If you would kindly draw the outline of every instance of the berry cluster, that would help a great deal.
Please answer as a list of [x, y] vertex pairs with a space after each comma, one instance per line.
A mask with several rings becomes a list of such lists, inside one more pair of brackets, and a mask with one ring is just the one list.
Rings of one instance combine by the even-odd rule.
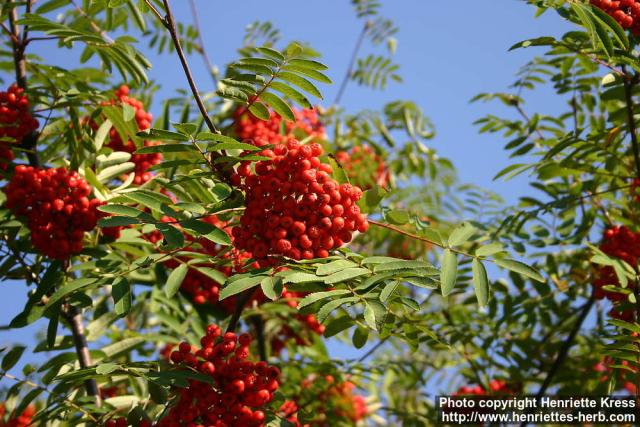
[[285, 121], [276, 113], [272, 111], [270, 119], [266, 121], [259, 119], [245, 109], [241, 108], [234, 111], [235, 127], [235, 132], [238, 138], [254, 145], [259, 146], [274, 144], [284, 143], [291, 137], [302, 139], [308, 138], [313, 139], [326, 139], [326, 135], [324, 127], [320, 121], [316, 110], [312, 109], [300, 110], [294, 109], [295, 121], [293, 122]]
[[96, 209], [102, 202], [96, 199], [88, 199], [92, 187], [75, 171], [69, 171], [65, 168], [41, 169], [23, 165], [15, 167], [15, 173], [10, 182], [4, 189], [7, 197], [6, 205], [15, 215], [27, 217], [33, 245], [41, 253], [53, 259], [66, 260], [72, 255], [82, 251], [84, 232], [93, 230], [102, 214]]
[[297, 260], [301, 259], [324, 258], [329, 255], [329, 251], [351, 241], [353, 232], [365, 232], [368, 228], [368, 222], [356, 203], [363, 195], [360, 188], [347, 184], [340, 185], [331, 177], [332, 167], [321, 162], [320, 157], [323, 153], [323, 147], [316, 143], [304, 145], [294, 139], [290, 139], [286, 144], [278, 144], [272, 149], [262, 150], [260, 154], [271, 160], [256, 162], [254, 174], [248, 161], [241, 164], [232, 179], [241, 185], [246, 194], [246, 208], [240, 220], [240, 225], [233, 228], [232, 232], [236, 247], [252, 253], [256, 260], [265, 264], [273, 263], [269, 255], [283, 255]]
[[350, 182], [366, 191], [376, 185], [386, 188], [389, 184], [389, 172], [387, 169], [383, 158], [376, 153], [372, 148], [367, 145], [353, 147], [350, 151], [337, 151], [335, 157], [338, 162], [348, 175]]
[[[322, 378], [311, 377], [303, 381], [301, 385], [303, 390], [308, 392], [294, 400], [286, 400], [278, 410], [281, 415], [296, 427], [327, 427], [335, 425], [354, 425], [365, 418], [369, 413], [365, 398], [354, 393], [356, 386], [351, 381], [337, 382], [330, 374]], [[297, 417], [299, 409], [304, 409], [305, 413], [313, 418], [302, 424]], [[299, 408], [298, 402], [305, 402], [305, 408]]]
[[34, 421], [32, 419], [36, 413], [36, 409], [34, 405], [28, 405], [20, 415], [14, 418], [14, 414], [10, 414], [10, 418], [5, 421], [6, 413], [6, 407], [3, 402], [0, 406], [0, 427], [27, 427], [33, 425]]
[[[271, 340], [271, 348], [273, 353], [279, 354], [285, 346], [288, 340], [294, 340], [297, 345], [302, 346], [310, 345], [310, 340], [287, 324], [285, 324]], [[310, 314], [304, 315], [296, 313], [295, 317], [306, 329], [321, 336], [325, 331], [325, 327], [317, 319], [314, 315]], [[289, 291], [285, 287], [281, 296], [286, 302], [286, 304], [293, 308], [297, 308], [299, 298], [305, 297], [306, 293]]]
[[616, 368], [615, 373], [617, 373], [617, 378], [616, 383], [621, 384], [624, 389], [632, 395], [636, 395], [636, 386], [635, 381], [637, 373], [637, 368], [627, 361], [625, 360], [616, 360], [610, 357], [607, 357], [593, 366], [593, 371], [601, 374], [600, 378], [600, 382], [607, 382], [611, 381], [611, 377], [614, 375], [614, 365], [621, 365], [625, 368]]
[[[232, 297], [219, 302], [219, 295], [222, 285], [194, 268], [190, 268], [181, 285], [181, 290], [191, 297], [194, 303], [200, 305], [208, 303], [221, 309], [230, 315], [236, 309], [236, 298]], [[191, 265], [195, 267], [208, 267], [216, 269], [228, 277], [235, 273], [240, 273], [244, 271], [246, 262], [251, 258], [251, 254], [239, 250], [235, 248], [222, 254], [224, 248], [204, 238], [195, 238], [186, 233], [185, 238], [190, 244], [189, 251], [205, 254], [212, 258], [217, 257], [222, 260], [228, 261], [228, 265], [214, 265], [204, 262]], [[215, 214], [201, 219], [230, 234], [230, 229], [227, 223], [219, 220]], [[145, 238], [155, 243], [163, 238], [158, 231], [145, 235]], [[264, 301], [264, 296], [261, 292], [257, 291], [247, 304]], [[169, 268], [176, 268], [180, 263], [175, 260], [169, 260], [164, 263]], [[160, 221], [169, 222], [176, 222], [171, 218], [164, 216]], [[255, 264], [249, 267], [257, 267]]]
[[[640, 233], [636, 233], [632, 231], [625, 226], [617, 226], [607, 229], [604, 233], [600, 248], [604, 253], [611, 257], [619, 258], [632, 266], [636, 266], [640, 257]], [[607, 285], [614, 286], [619, 286], [618, 278], [612, 266], [601, 266], [597, 273], [597, 277], [593, 282], [595, 298], [600, 299], [606, 298], [614, 303], [614, 307], [609, 313], [612, 317], [624, 320], [632, 320], [633, 311], [625, 309], [623, 305], [626, 300], [625, 294], [606, 290], [602, 288]], [[632, 287], [633, 283], [628, 285]]]
[[[122, 151], [132, 153], [131, 162], [135, 163], [134, 174], [134, 184], [139, 185], [149, 181], [153, 176], [152, 172], [147, 171], [150, 167], [160, 163], [163, 158], [162, 153], [140, 154], [135, 154], [137, 148], [132, 140], [123, 142], [119, 134], [115, 128], [110, 129], [110, 139], [107, 146], [115, 151]], [[129, 97], [129, 87], [124, 85], [116, 90], [115, 94], [117, 99], [111, 101], [111, 104], [127, 104], [134, 108], [135, 112], [135, 119], [137, 124], [138, 130], [145, 130], [151, 128], [152, 119], [152, 115], [144, 110], [144, 106], [141, 101], [134, 98]], [[160, 144], [156, 141], [145, 141], [144, 146], [151, 146]]]
[[636, 36], [640, 35], [640, 1], [636, 0], [591, 0], [592, 5], [601, 9], [615, 19], [623, 28], [628, 29]]
[[170, 358], [173, 363], [195, 369], [213, 379], [213, 384], [191, 380], [188, 387], [180, 390], [178, 402], [158, 424], [158, 427], [190, 426], [203, 425], [218, 427], [235, 427], [264, 426], [265, 414], [261, 409], [270, 402], [279, 386], [278, 379], [280, 373], [279, 369], [264, 362], [253, 363], [247, 360], [250, 354], [249, 347], [253, 338], [247, 334], [237, 335], [230, 332], [223, 334], [218, 326], [210, 325], [205, 336], [201, 340], [201, 348], [192, 347], [189, 343], [184, 342], [179, 345], [178, 350], [172, 352]]
[[483, 387], [479, 385], [471, 386], [462, 386], [452, 395], [456, 396], [461, 395], [476, 395], [481, 396], [485, 395], [506, 394], [513, 394], [513, 391], [509, 385], [505, 381], [494, 379], [490, 381], [488, 390]]
[[31, 115], [29, 108], [29, 102], [22, 89], [13, 84], [6, 92], [0, 92], [0, 138], [11, 138], [16, 144], [20, 144], [23, 138], [36, 130], [39, 125], [38, 121]]

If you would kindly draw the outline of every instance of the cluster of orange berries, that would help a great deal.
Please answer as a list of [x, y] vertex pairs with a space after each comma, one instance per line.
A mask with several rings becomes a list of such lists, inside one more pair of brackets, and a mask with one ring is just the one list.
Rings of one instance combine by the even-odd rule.
[[619, 364], [625, 367], [621, 369], [619, 367], [616, 371], [618, 375], [618, 384], [622, 383], [622, 387], [628, 392], [633, 395], [636, 395], [636, 384], [634, 383], [637, 369], [625, 360], [619, 360], [617, 361], [610, 357], [607, 357], [593, 367], [593, 370], [601, 374], [600, 381], [603, 382], [609, 382], [614, 372], [614, 368], [611, 366]]
[[[620, 259], [632, 266], [636, 266], [640, 257], [640, 233], [633, 232], [625, 226], [617, 226], [605, 230], [602, 242], [599, 248], [608, 256]], [[618, 286], [619, 282], [614, 269], [610, 266], [601, 266], [598, 271], [596, 278], [593, 283], [594, 289], [594, 295], [596, 299], [602, 299], [606, 298], [614, 303], [614, 308], [610, 311], [609, 316], [623, 320], [632, 320], [633, 314], [633, 310], [624, 309], [622, 305], [626, 299], [626, 295], [622, 293], [606, 290], [602, 288], [607, 285], [614, 286]], [[633, 283], [628, 285], [633, 288]]]
[[[163, 158], [161, 153], [139, 154], [135, 154], [137, 148], [132, 140], [124, 142], [114, 127], [110, 131], [108, 147], [116, 151], [124, 151], [132, 154], [131, 162], [135, 164], [134, 175], [134, 184], [139, 185], [149, 181], [153, 177], [152, 173], [148, 171], [149, 168], [161, 162]], [[135, 98], [129, 97], [129, 86], [123, 85], [115, 91], [116, 99], [112, 100], [110, 104], [129, 104], [135, 111], [135, 118], [137, 125], [139, 131], [150, 129], [153, 117], [150, 113], [145, 111], [143, 103]], [[151, 146], [158, 145], [159, 141], [145, 141], [143, 146]]]
[[266, 418], [262, 408], [271, 402], [278, 387], [279, 369], [264, 362], [253, 363], [249, 360], [252, 337], [247, 334], [237, 335], [231, 332], [223, 333], [217, 325], [209, 325], [206, 334], [201, 340], [201, 348], [194, 347], [183, 341], [176, 350], [172, 352], [170, 358], [173, 363], [195, 369], [213, 379], [213, 384], [191, 380], [188, 387], [180, 390], [178, 403], [170, 409], [168, 414], [158, 423], [158, 427], [190, 426], [205, 425], [215, 427], [236, 427], [263, 426]]
[[0, 139], [9, 139], [9, 141], [0, 141], [0, 170], [7, 170], [9, 163], [15, 158], [9, 144], [20, 144], [25, 136], [29, 135], [37, 129], [39, 125], [38, 121], [31, 115], [29, 102], [23, 89], [11, 84], [7, 91], [0, 91]]
[[340, 185], [331, 177], [332, 169], [330, 165], [321, 162], [320, 157], [323, 153], [323, 147], [316, 143], [304, 145], [291, 138], [286, 144], [276, 144], [274, 148], [263, 150], [259, 153], [271, 159], [255, 163], [255, 173], [248, 162], [240, 165], [234, 177], [246, 193], [246, 208], [240, 220], [240, 225], [233, 228], [232, 233], [236, 246], [251, 253], [259, 261], [265, 264], [274, 263], [268, 256], [283, 255], [297, 260], [328, 257], [331, 250], [351, 241], [354, 231], [365, 232], [368, 228], [367, 219], [356, 204], [363, 194], [360, 188], [347, 184]]
[[601, 9], [615, 19], [623, 28], [628, 29], [636, 36], [640, 35], [640, 1], [636, 0], [591, 0], [592, 5]]
[[389, 184], [389, 172], [387, 169], [383, 158], [379, 155], [368, 145], [362, 146], [354, 146], [351, 150], [345, 151], [337, 151], [335, 157], [338, 162], [347, 174], [351, 183], [360, 187], [365, 191], [370, 189], [375, 185], [386, 188]]
[[29, 102], [22, 88], [13, 85], [5, 92], [0, 92], [0, 138], [11, 138], [17, 144], [21, 143], [23, 138], [37, 129], [39, 125], [38, 121], [31, 115]]
[[84, 233], [95, 229], [98, 219], [104, 215], [96, 209], [104, 202], [94, 199], [89, 199], [91, 188], [87, 181], [75, 171], [69, 171], [65, 168], [55, 168], [43, 169], [22, 165], [15, 167], [15, 173], [4, 190], [7, 197], [6, 205], [15, 215], [27, 217], [32, 243], [39, 252], [53, 259], [66, 260], [72, 255], [82, 251]]
[[507, 383], [506, 381], [494, 379], [490, 381], [488, 390], [483, 387], [479, 385], [469, 386], [462, 386], [452, 395], [456, 396], [465, 395], [475, 395], [482, 396], [492, 394], [513, 394], [513, 391]]
[[3, 402], [0, 406], [0, 427], [27, 427], [33, 425], [33, 418], [36, 413], [36, 409], [34, 405], [28, 405], [21, 414], [16, 417], [11, 413], [9, 419], [5, 420], [6, 414], [6, 406]]
[[[339, 422], [341, 426], [346, 422], [355, 424], [366, 417], [369, 412], [364, 397], [354, 393], [356, 386], [351, 381], [337, 382], [330, 374], [323, 378], [313, 377], [304, 380], [301, 385], [303, 390], [308, 389], [313, 392], [312, 400], [305, 400], [306, 408], [301, 408], [296, 400], [286, 400], [279, 409], [279, 413], [288, 421], [296, 427], [328, 427]], [[298, 420], [298, 412], [302, 409], [309, 414], [313, 414], [313, 419], [307, 423], [303, 424]]]
[[310, 109], [300, 110], [294, 109], [295, 121], [291, 122], [285, 121], [276, 113], [272, 111], [269, 120], [265, 121], [258, 118], [243, 108], [239, 108], [234, 113], [235, 132], [237, 137], [243, 141], [259, 147], [270, 144], [286, 143], [289, 138], [293, 137], [299, 139], [326, 139], [325, 128], [319, 119], [316, 109]]
[[[297, 345], [304, 346], [310, 344], [309, 340], [303, 335], [297, 332], [290, 326], [285, 324], [278, 333], [271, 341], [271, 348], [274, 354], [279, 354], [285, 346], [287, 341], [294, 340]], [[314, 315], [310, 314], [305, 315], [296, 313], [295, 318], [304, 325], [306, 329], [318, 335], [323, 335], [325, 328], [317, 319]], [[300, 292], [294, 292], [284, 288], [281, 296], [291, 308], [298, 308], [298, 299], [306, 296], [306, 293]]]

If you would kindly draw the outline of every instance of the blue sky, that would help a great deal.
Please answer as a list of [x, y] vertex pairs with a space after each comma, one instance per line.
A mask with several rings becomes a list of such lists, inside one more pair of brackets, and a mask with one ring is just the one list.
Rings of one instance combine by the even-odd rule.
[[[385, 0], [381, 13], [394, 21], [399, 28], [396, 60], [401, 66], [402, 84], [391, 83], [385, 92], [372, 91], [350, 83], [342, 104], [351, 112], [364, 108], [375, 109], [392, 100], [403, 99], [416, 101], [434, 122], [438, 134], [431, 145], [444, 156], [452, 159], [458, 168], [461, 181], [470, 182], [497, 192], [511, 202], [528, 190], [524, 178], [505, 183], [492, 182], [492, 177], [510, 162], [503, 149], [504, 141], [495, 136], [479, 135], [472, 123], [487, 113], [501, 114], [506, 111], [498, 104], [469, 104], [469, 100], [479, 92], [506, 91], [518, 69], [537, 52], [533, 49], [507, 52], [509, 47], [520, 40], [545, 35], [558, 35], [571, 27], [556, 15], [550, 13], [534, 20], [534, 9], [519, 0], [497, 0], [485, 1]], [[306, 41], [323, 54], [322, 61], [329, 66], [328, 75], [337, 83], [341, 80], [362, 24], [356, 20], [350, 2], [346, 0], [281, 0], [266, 2], [259, 0], [224, 2], [213, 0], [196, 0], [201, 12], [205, 42], [212, 60], [221, 66], [237, 58], [236, 50], [242, 41], [245, 26], [256, 20], [272, 22], [282, 33], [283, 41], [296, 40]], [[157, 97], [171, 96], [177, 88], [188, 88], [176, 56], [156, 57], [150, 54], [154, 67], [148, 75], [163, 86]], [[7, 282], [0, 287], [0, 324], [5, 324], [22, 309], [25, 289], [20, 283]], [[562, 102], [551, 97], [549, 92], [540, 91], [531, 95], [526, 108], [531, 111], [542, 109], [547, 112], [559, 111]], [[0, 331], [0, 345], [19, 342], [30, 344], [36, 332], [44, 328], [47, 324], [37, 324], [24, 331]], [[211, 82], [199, 57], [189, 58], [201, 90], [211, 90]], [[45, 43], [34, 46], [38, 54], [61, 63], [75, 57], [50, 49], [56, 45]], [[173, 4], [179, 20], [191, 21], [187, 0], [173, 0]], [[337, 88], [337, 84], [322, 88], [327, 102], [334, 99]], [[358, 353], [333, 345], [334, 353], [339, 356], [352, 356]], [[32, 360], [43, 360], [43, 355]]]

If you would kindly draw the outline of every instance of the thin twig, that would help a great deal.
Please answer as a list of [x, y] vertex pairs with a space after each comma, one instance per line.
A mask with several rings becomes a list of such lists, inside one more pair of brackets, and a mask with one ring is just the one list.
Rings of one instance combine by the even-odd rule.
[[93, 30], [101, 36], [106, 42], [110, 44], [114, 43], [114, 41], [105, 30], [101, 29], [99, 25], [77, 4], [75, 0], [70, 0], [77, 12], [81, 14], [84, 18], [88, 20], [89, 23]]
[[200, 45], [201, 50], [200, 52], [209, 73], [213, 80], [214, 86], [215, 88], [217, 85], [217, 78], [215, 74], [215, 69], [212, 62], [209, 57], [205, 44], [199, 17], [195, 3], [195, 0], [189, 0], [194, 26], [197, 32], [198, 41]]
[[463, 251], [448, 247], [448, 246], [430, 239], [408, 232], [392, 225], [377, 221], [372, 219], [368, 219], [368, 222], [372, 225], [388, 229], [411, 238], [417, 240], [425, 242], [444, 249], [448, 249], [452, 252], [471, 258], [476, 258], [476, 256]]
[[363, 42], [366, 34], [371, 24], [367, 21], [364, 25], [355, 45], [354, 49], [352, 53], [348, 67], [344, 77], [342, 81], [338, 92], [334, 101], [334, 104], [338, 104], [343, 96], [346, 89], [348, 83], [352, 76], [353, 70], [354, 65]]
[[170, 5], [169, 0], [163, 0], [164, 6], [165, 6], [166, 16], [162, 22], [169, 31], [183, 68], [193, 95], [203, 118], [210, 131], [214, 133], [220, 133], [212, 121], [203, 102], [196, 85], [178, 36], [172, 11]]

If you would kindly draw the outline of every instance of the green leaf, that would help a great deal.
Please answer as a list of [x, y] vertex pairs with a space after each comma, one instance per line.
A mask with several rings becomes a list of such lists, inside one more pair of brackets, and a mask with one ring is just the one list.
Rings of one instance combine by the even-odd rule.
[[325, 338], [329, 338], [336, 335], [352, 326], [355, 322], [348, 316], [344, 316], [334, 319], [326, 326], [324, 334]]
[[102, 183], [106, 183], [110, 181], [114, 178], [118, 177], [129, 172], [133, 171], [135, 167], [135, 163], [131, 162], [126, 162], [116, 165], [107, 167], [99, 172], [96, 177], [98, 181]]
[[16, 346], [11, 349], [3, 358], [1, 364], [2, 369], [5, 373], [16, 365], [26, 348], [27, 347], [21, 346]]
[[495, 263], [499, 266], [539, 282], [544, 283], [547, 281], [541, 276], [539, 272], [533, 268], [521, 262], [511, 259], [496, 259]]
[[476, 230], [474, 226], [469, 223], [463, 223], [454, 230], [449, 237], [448, 241], [449, 247], [455, 247], [461, 245], [466, 242], [472, 237]]
[[235, 295], [252, 288], [256, 286], [261, 283], [266, 276], [260, 275], [255, 275], [251, 276], [247, 276], [233, 281], [228, 281], [220, 293], [219, 300], [221, 301], [231, 296]]
[[480, 307], [484, 307], [488, 305], [489, 291], [489, 285], [488, 276], [485, 268], [481, 261], [474, 258], [472, 262], [473, 281], [475, 293]]
[[198, 151], [194, 146], [185, 144], [161, 144], [157, 145], [152, 145], [140, 148], [135, 152], [138, 154], [164, 153], [190, 152], [194, 152], [197, 153]]
[[60, 301], [67, 296], [75, 292], [92, 285], [99, 281], [95, 278], [81, 278], [69, 282], [65, 284], [56, 291], [49, 299], [45, 308], [48, 309]]
[[303, 298], [299, 303], [298, 309], [301, 309], [305, 307], [323, 299], [330, 298], [342, 295], [350, 294], [352, 291], [344, 289], [338, 289], [340, 290], [335, 290], [320, 292], [312, 293]]
[[331, 313], [343, 305], [357, 302], [360, 299], [357, 297], [344, 297], [346, 298], [341, 298], [330, 301], [323, 305], [318, 311], [316, 315], [317, 321], [323, 324]]
[[229, 235], [225, 231], [220, 229], [209, 223], [195, 219], [188, 219], [179, 223], [187, 230], [194, 232], [196, 237], [201, 237], [220, 245], [227, 246], [231, 244], [231, 240]]
[[138, 209], [129, 206], [117, 204], [107, 204], [107, 205], [98, 206], [98, 210], [103, 212], [126, 217], [140, 218], [141, 219], [148, 222], [154, 222], [155, 218], [149, 214]]
[[161, 232], [169, 248], [178, 248], [183, 247], [185, 243], [185, 239], [183, 233], [175, 227], [167, 223], [158, 223], [154, 225], [156, 229]]
[[165, 287], [165, 293], [167, 297], [172, 298], [178, 291], [188, 271], [188, 267], [187, 264], [181, 264], [171, 272], [167, 280]]
[[497, 253], [504, 252], [504, 248], [502, 244], [497, 242], [494, 242], [480, 247], [475, 251], [475, 255], [480, 257], [484, 257], [491, 256]]
[[118, 364], [110, 363], [105, 363], [103, 364], [99, 364], [96, 368], [96, 374], [101, 375], [107, 375], [121, 368]]
[[283, 118], [289, 121], [295, 121], [295, 116], [290, 106], [286, 102], [276, 95], [270, 92], [263, 92], [260, 96], [260, 100], [264, 102], [270, 106], [273, 110]]
[[287, 71], [278, 73], [278, 78], [279, 78], [295, 85], [307, 92], [323, 100], [323, 98], [319, 90], [308, 80], [293, 73], [285, 72]]
[[269, 299], [274, 300], [278, 299], [282, 295], [283, 287], [283, 281], [281, 277], [273, 276], [268, 276], [263, 279], [260, 283], [262, 291]]
[[441, 283], [441, 287], [442, 295], [446, 297], [452, 292], [455, 286], [457, 277], [458, 261], [456, 254], [450, 250], [446, 249], [443, 254], [441, 273], [440, 277]]
[[137, 135], [146, 139], [170, 140], [175, 141], [189, 141], [189, 136], [179, 133], [160, 129], [153, 129], [153, 128], [138, 132]]
[[328, 284], [334, 284], [343, 282], [371, 273], [369, 269], [357, 267], [355, 268], [348, 268], [338, 272], [332, 274], [326, 277], [324, 281]]
[[139, 224], [140, 222], [139, 220], [131, 217], [115, 216], [109, 216], [111, 217], [101, 218], [98, 222], [98, 226], [102, 228], [112, 227], [125, 226]]
[[324, 276], [332, 274], [343, 270], [349, 268], [357, 267], [359, 265], [354, 262], [349, 260], [343, 259], [332, 261], [326, 264], [323, 264], [318, 267], [315, 273], [320, 276]]
[[361, 327], [356, 327], [353, 333], [352, 342], [355, 348], [360, 349], [365, 346], [369, 336], [369, 330]]
[[256, 101], [253, 104], [249, 106], [249, 111], [255, 116], [260, 119], [265, 121], [270, 120], [270, 112], [268, 108], [265, 104]]
[[398, 287], [399, 283], [398, 281], [391, 281], [384, 287], [380, 293], [379, 298], [382, 303], [386, 302], [391, 295], [396, 289]]
[[131, 287], [129, 282], [126, 278], [120, 277], [114, 283], [112, 287], [112, 296], [114, 300], [114, 311], [118, 316], [123, 317], [128, 314], [131, 308], [132, 298]]
[[378, 301], [374, 300], [365, 300], [365, 308], [364, 315], [365, 323], [372, 329], [377, 330], [381, 330], [381, 325], [384, 321], [386, 315], [387, 309], [383, 304]]

